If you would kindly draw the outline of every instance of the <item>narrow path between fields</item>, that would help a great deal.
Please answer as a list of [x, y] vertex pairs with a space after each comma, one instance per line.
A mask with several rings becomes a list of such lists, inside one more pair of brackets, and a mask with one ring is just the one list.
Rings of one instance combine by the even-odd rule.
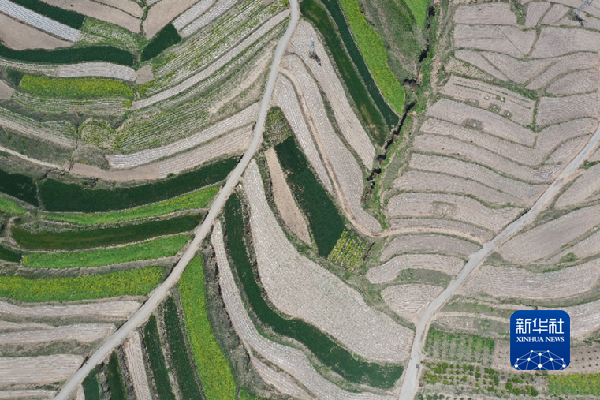
[[412, 400], [416, 393], [419, 371], [418, 365], [420, 361], [422, 349], [426, 339], [429, 326], [435, 314], [440, 309], [472, 272], [478, 268], [489, 254], [505, 241], [514, 235], [538, 216], [540, 212], [550, 205], [565, 183], [574, 178], [574, 173], [585, 161], [600, 142], [600, 125], [586, 145], [573, 160], [569, 163], [540, 197], [529, 211], [509, 225], [493, 239], [483, 245], [482, 249], [470, 256], [468, 261], [458, 275], [438, 297], [431, 302], [422, 315], [417, 325], [410, 360], [406, 369], [403, 383], [399, 397], [400, 400]]
[[275, 51], [274, 58], [270, 70], [269, 79], [260, 105], [258, 119], [255, 126], [252, 139], [242, 159], [230, 175], [214, 201], [206, 217], [200, 226], [196, 229], [194, 238], [167, 279], [152, 292], [147, 300], [137, 312], [111, 336], [88, 359], [67, 382], [55, 398], [57, 400], [66, 400], [95, 366], [107, 357], [116, 347], [120, 345], [129, 334], [148, 319], [153, 310], [165, 299], [171, 289], [178, 281], [187, 265], [195, 255], [201, 243], [209, 231], [216, 217], [246, 168], [249, 162], [253, 157], [261, 141], [267, 113], [278, 73], [279, 65], [288, 43], [294, 31], [299, 19], [299, 6], [296, 0], [290, 0], [291, 14], [291, 20]]

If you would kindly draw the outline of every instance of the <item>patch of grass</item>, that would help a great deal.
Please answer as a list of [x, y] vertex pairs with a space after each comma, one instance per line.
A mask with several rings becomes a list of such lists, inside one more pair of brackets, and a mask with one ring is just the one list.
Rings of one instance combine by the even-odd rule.
[[[158, 203], [148, 205], [126, 210], [114, 212], [93, 214], [46, 214], [43, 218], [59, 221], [69, 222], [81, 225], [94, 225], [128, 221], [138, 219], [154, 216], [160, 216], [169, 214], [173, 212], [198, 208], [204, 208], [213, 198], [218, 192], [218, 188], [210, 188], [188, 194]], [[0, 211], [2, 208], [2, 201], [0, 197]]]
[[40, 197], [47, 211], [57, 211], [100, 212], [127, 209], [172, 198], [218, 182], [224, 180], [237, 163], [237, 158], [230, 158], [199, 169], [149, 184], [127, 188], [105, 189], [87, 189], [77, 184], [68, 184], [51, 179], [44, 180], [40, 184]]
[[82, 385], [84, 390], [84, 395], [86, 400], [100, 400], [100, 385], [94, 368], [86, 377], [83, 381]]
[[72, 301], [123, 296], [127, 295], [136, 296], [145, 296], [161, 282], [165, 274], [164, 267], [150, 267], [146, 268], [115, 272], [103, 275], [94, 275], [45, 279], [32, 279], [16, 276], [0, 276], [0, 296], [20, 301], [29, 302], [64, 301]]
[[42, 1], [36, 0], [12, 0], [14, 3], [61, 23], [76, 29], [81, 28], [86, 17], [83, 15], [75, 12], [50, 5]]
[[204, 214], [192, 215], [158, 221], [152, 221], [118, 227], [89, 230], [74, 230], [58, 232], [44, 231], [33, 233], [20, 227], [14, 226], [10, 229], [12, 236], [22, 248], [33, 250], [74, 250], [116, 245], [145, 240], [155, 237], [191, 231], [200, 223]]
[[204, 394], [207, 400], [220, 400], [235, 399], [236, 393], [236, 384], [226, 358], [216, 342], [206, 310], [206, 296], [204, 286], [204, 274], [202, 258], [197, 255], [186, 268], [178, 284], [178, 291], [180, 295], [186, 329], [192, 353]]
[[333, 249], [345, 228], [345, 222], [332, 200], [309, 168], [305, 155], [300, 151], [293, 135], [275, 147], [277, 155], [283, 169], [286, 173], [286, 179], [292, 190], [300, 206], [306, 215], [318, 249], [319, 255], [326, 258]]
[[[339, 72], [346, 85], [351, 96], [354, 101], [363, 120], [368, 128], [367, 130], [373, 138], [380, 146], [384, 144], [388, 134], [388, 130], [397, 124], [398, 118], [392, 113], [385, 114], [387, 117], [385, 122], [356, 71], [345, 50], [342, 42], [336, 34], [337, 30], [325, 10], [317, 3], [313, 0], [304, 0], [300, 5], [303, 16], [313, 23], [325, 39], [325, 43], [331, 52]], [[388, 108], [387, 104], [383, 104]]]
[[12, 250], [2, 246], [0, 246], [0, 259], [11, 262], [18, 263], [20, 262], [22, 256], [21, 253], [16, 252]]
[[327, 260], [353, 271], [358, 271], [363, 264], [368, 251], [370, 247], [370, 244], [351, 231], [346, 229], [329, 255]]
[[37, 196], [37, 188], [35, 182], [31, 177], [19, 174], [11, 174], [1, 169], [0, 170], [0, 192], [5, 193], [37, 207], [39, 204]]
[[244, 240], [245, 235], [243, 218], [240, 201], [236, 194], [232, 194], [227, 201], [225, 208], [225, 221], [229, 251], [244, 291], [248, 297], [251, 308], [262, 323], [268, 325], [278, 334], [296, 339], [305, 345], [326, 367], [331, 369], [349, 381], [356, 383], [364, 383], [374, 387], [391, 388], [403, 373], [403, 365], [383, 364], [371, 363], [360, 359], [335, 342], [317, 328], [298, 319], [284, 319], [278, 313], [271, 309], [262, 296], [262, 292], [256, 281], [255, 275], [249, 259]]
[[143, 339], [145, 347], [147, 351], [149, 360], [157, 391], [158, 397], [161, 400], [175, 400], [167, 370], [166, 363], [163, 353], [156, 321], [156, 317], [153, 314], [149, 319], [144, 329]]
[[166, 334], [169, 345], [171, 363], [176, 377], [178, 385], [184, 399], [203, 399], [201, 391], [196, 380], [194, 365], [189, 357], [183, 333], [181, 327], [176, 304], [171, 296], [166, 300], [163, 315], [166, 328]]
[[576, 261], [577, 259], [576, 255], [572, 252], [570, 252], [561, 257], [560, 262], [561, 263], [566, 263]]
[[33, 268], [73, 268], [94, 267], [121, 263], [139, 260], [146, 260], [155, 259], [163, 257], [174, 256], [183, 246], [189, 239], [189, 235], [181, 235], [157, 239], [139, 244], [111, 249], [96, 250], [81, 252], [39, 253], [31, 253], [25, 256], [23, 260], [23, 266]]
[[434, 328], [430, 328], [427, 338], [425, 349], [428, 355], [432, 358], [451, 361], [473, 362], [485, 365], [491, 365], [494, 351], [494, 339], [474, 335], [457, 333], [452, 333], [440, 331]]
[[24, 214], [27, 210], [24, 208], [19, 206], [14, 202], [5, 198], [1, 197], [0, 198], [0, 212], [4, 212], [7, 213], [11, 215], [20, 215]]
[[133, 91], [130, 86], [121, 81], [113, 79], [89, 78], [51, 78], [38, 76], [26, 75], [21, 79], [19, 87], [22, 91], [48, 97], [75, 98], [79, 99], [86, 98], [99, 98], [117, 96], [129, 98], [133, 98]]
[[178, 33], [176, 29], [172, 24], [168, 24], [150, 41], [142, 51], [141, 56], [141, 61], [143, 62], [152, 59], [160, 54], [169, 47], [179, 43], [182, 39]]
[[578, 373], [571, 373], [573, 374], [549, 375], [549, 392], [553, 395], [593, 395], [600, 396], [600, 373], [592, 373], [588, 374]]
[[98, 46], [67, 48], [60, 48], [52, 50], [39, 49], [23, 50], [15, 50], [0, 44], [0, 56], [8, 59], [27, 62], [58, 64], [72, 64], [86, 62], [109, 62], [122, 65], [133, 66], [134, 61], [131, 53], [125, 50], [119, 48], [107, 46]]
[[405, 0], [406, 3], [411, 10], [415, 18], [418, 25], [421, 29], [424, 28], [426, 19], [427, 19], [427, 14], [429, 6], [429, 0]]
[[113, 352], [110, 357], [109, 362], [107, 366], [107, 372], [106, 374], [109, 387], [110, 395], [110, 400], [127, 400], [127, 392], [123, 378], [121, 370], [116, 352]]
[[399, 114], [404, 113], [404, 89], [390, 69], [387, 63], [387, 58], [386, 49], [382, 39], [369, 25], [361, 11], [359, 3], [355, 0], [340, 0], [342, 6], [350, 24], [354, 37], [362, 55], [381, 91], [392, 108]]

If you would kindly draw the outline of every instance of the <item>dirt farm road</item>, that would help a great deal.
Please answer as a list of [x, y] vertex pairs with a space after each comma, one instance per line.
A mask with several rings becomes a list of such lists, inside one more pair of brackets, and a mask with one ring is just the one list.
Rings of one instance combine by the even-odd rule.
[[412, 400], [416, 393], [419, 371], [418, 366], [429, 326], [435, 314], [446, 302], [473, 271], [482, 264], [486, 257], [497, 247], [514, 235], [537, 217], [540, 212], [550, 205], [564, 184], [568, 182], [574, 178], [574, 173], [590, 155], [600, 141], [600, 125], [584, 148], [578, 154], [561, 172], [528, 212], [510, 224], [494, 238], [483, 245], [482, 249], [470, 256], [468, 261], [458, 275], [440, 295], [430, 303], [422, 315], [417, 325], [409, 363], [406, 369], [404, 379], [399, 398], [401, 400]]
[[290, 0], [291, 14], [291, 20], [275, 51], [274, 58], [270, 70], [269, 77], [259, 110], [258, 118], [250, 144], [243, 157], [236, 167], [229, 176], [223, 187], [220, 191], [202, 224], [196, 229], [194, 238], [173, 270], [166, 280], [153, 291], [146, 302], [133, 314], [131, 318], [106, 340], [96, 352], [90, 356], [87, 360], [67, 382], [56, 396], [54, 400], [66, 400], [94, 367], [108, 356], [116, 347], [120, 345], [131, 332], [148, 319], [153, 310], [165, 299], [171, 289], [178, 281], [187, 265], [194, 256], [201, 243], [209, 231], [216, 217], [254, 155], [261, 141], [267, 113], [278, 73], [279, 65], [288, 43], [295, 29], [299, 19], [299, 6], [297, 0]]

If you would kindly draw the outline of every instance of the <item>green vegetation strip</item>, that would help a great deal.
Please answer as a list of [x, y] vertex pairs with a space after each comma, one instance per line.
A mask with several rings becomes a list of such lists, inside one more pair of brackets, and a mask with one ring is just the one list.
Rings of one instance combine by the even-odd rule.
[[110, 357], [109, 362], [107, 366], [107, 379], [109, 387], [110, 395], [110, 400], [128, 400], [127, 392], [120, 368], [117, 353], [113, 352]]
[[162, 281], [165, 273], [164, 268], [160, 267], [150, 267], [146, 268], [115, 272], [103, 275], [91, 275], [65, 278], [37, 279], [32, 279], [16, 276], [0, 276], [0, 297], [5, 297], [19, 301], [32, 302], [59, 301], [72, 301], [123, 296], [127, 295], [136, 296], [145, 296]]
[[19, 206], [14, 202], [10, 200], [0, 197], [0, 212], [4, 212], [9, 214], [12, 215], [20, 215], [24, 214], [27, 210], [24, 208]]
[[235, 399], [236, 393], [236, 384], [226, 359], [216, 341], [208, 317], [206, 307], [206, 297], [204, 287], [204, 275], [202, 258], [197, 256], [187, 266], [178, 284], [178, 290], [180, 295], [186, 329], [193, 357], [204, 393], [207, 400], [220, 400]]
[[452, 333], [440, 331], [432, 327], [429, 331], [425, 348], [428, 355], [433, 358], [437, 359], [454, 361], [473, 362], [480, 363], [486, 365], [491, 365], [494, 351], [494, 339], [468, 334]]
[[196, 380], [195, 371], [196, 369], [188, 353], [178, 314], [177, 307], [172, 297], [170, 297], [166, 300], [163, 315], [166, 328], [166, 334], [169, 346], [171, 362], [177, 381], [179, 388], [184, 399], [202, 399], [201, 390]]
[[36, 0], [10, 0], [14, 3], [61, 23], [76, 29], [80, 29], [85, 19], [85, 16], [81, 14], [50, 5], [42, 1]]
[[370, 244], [349, 230], [344, 230], [342, 235], [329, 255], [328, 260], [341, 266], [353, 271], [358, 271], [363, 264], [370, 246]]
[[143, 62], [152, 59], [157, 56], [169, 47], [178, 43], [182, 40], [176, 29], [172, 24], [168, 24], [151, 40], [143, 50], [141, 54], [141, 61]]
[[0, 192], [5, 193], [35, 206], [37, 207], [39, 204], [37, 196], [37, 188], [33, 179], [27, 176], [19, 174], [11, 174], [1, 169], [0, 170]]
[[85, 400], [100, 400], [100, 386], [95, 370], [92, 370], [85, 378], [82, 384], [84, 390], [84, 394]]
[[162, 350], [162, 346], [160, 342], [159, 334], [157, 326], [156, 318], [153, 314], [149, 319], [144, 329], [143, 339], [148, 355], [157, 393], [160, 400], [175, 400], [169, 377], [167, 370], [166, 363]]
[[304, 0], [301, 4], [301, 8], [303, 15], [311, 21], [321, 33], [325, 39], [325, 43], [331, 52], [337, 67], [347, 87], [352, 98], [357, 106], [358, 110], [364, 121], [371, 128], [368, 129], [378, 144], [383, 145], [387, 137], [388, 129], [396, 125], [390, 122], [398, 121], [394, 115], [388, 123], [389, 127], [383, 121], [381, 115], [375, 106], [366, 89], [354, 68], [346, 52], [342, 43], [336, 33], [336, 28], [325, 10], [313, 0]]
[[3, 260], [16, 263], [20, 262], [21, 258], [21, 254], [10, 249], [0, 246], [0, 259]]
[[89, 78], [52, 78], [28, 75], [26, 75], [21, 79], [19, 87], [22, 91], [48, 97], [75, 98], [99, 98], [117, 96], [133, 98], [133, 91], [130, 86], [118, 80], [111, 79]]
[[47, 211], [101, 212], [126, 209], [172, 198], [208, 185], [211, 185], [224, 180], [237, 163], [237, 158], [230, 158], [205, 167], [154, 183], [127, 188], [105, 189], [88, 189], [76, 184], [67, 184], [51, 179], [44, 180], [40, 184], [40, 197]]
[[382, 39], [369, 25], [361, 11], [359, 3], [355, 0], [340, 0], [349, 22], [357, 44], [373, 76], [385, 98], [391, 106], [398, 114], [402, 114], [404, 110], [404, 89], [390, 69], [387, 63], [387, 58], [386, 49]]
[[[345, 18], [344, 14], [336, 0], [321, 0], [331, 15], [338, 29], [333, 29], [329, 31], [322, 30], [324, 27], [313, 21], [323, 36], [327, 38], [339, 30], [343, 43], [367, 88], [368, 92], [382, 114], [390, 130], [399, 123], [399, 118], [382, 97], [361, 53], [355, 43]], [[323, 15], [317, 9], [321, 7], [313, 0], [306, 0], [301, 3], [301, 10], [310, 20], [312, 14]], [[331, 47], [328, 42], [328, 46]]]
[[40, 63], [61, 64], [73, 64], [85, 62], [109, 62], [122, 65], [133, 66], [134, 61], [131, 53], [127, 51], [115, 47], [103, 46], [79, 47], [71, 48], [60, 48], [52, 50], [37, 49], [27, 50], [14, 50], [0, 44], [0, 57], [19, 61]]
[[145, 240], [159, 236], [180, 233], [190, 231], [196, 227], [203, 218], [203, 214], [180, 217], [161, 221], [153, 221], [119, 227], [90, 230], [75, 230], [60, 232], [44, 231], [32, 233], [22, 228], [13, 226], [11, 230], [12, 236], [21, 247], [32, 250], [74, 250], [116, 245]]
[[[81, 225], [94, 225], [128, 221], [147, 217], [167, 215], [173, 212], [206, 207], [211, 200], [218, 192], [218, 188], [209, 188], [162, 202], [134, 208], [127, 210], [98, 214], [46, 214], [43, 218], [59, 221], [69, 222]], [[2, 198], [0, 198], [0, 210], [2, 210]]]
[[418, 25], [422, 29], [424, 28], [429, 6], [429, 0], [405, 0], [406, 3], [411, 10]]
[[228, 246], [231, 256], [244, 290], [248, 297], [250, 305], [260, 321], [269, 326], [278, 334], [296, 339], [305, 345], [323, 364], [351, 382], [367, 384], [374, 387], [391, 388], [403, 373], [403, 365], [385, 365], [363, 361], [336, 343], [315, 327], [297, 319], [285, 319], [269, 307], [262, 296], [262, 292], [256, 281], [252, 266], [249, 260], [244, 241], [245, 234], [243, 217], [239, 198], [234, 194], [229, 197], [225, 207], [225, 217]]
[[78, 252], [42, 253], [31, 253], [25, 256], [23, 260], [24, 267], [39, 268], [70, 268], [93, 267], [115, 264], [139, 260], [149, 260], [164, 257], [174, 256], [184, 245], [188, 241], [190, 236], [185, 235], [161, 238], [139, 244], [117, 248]]
[[333, 249], [345, 228], [345, 223], [332, 200], [309, 168], [306, 158], [296, 144], [294, 136], [290, 137], [275, 147], [278, 158], [286, 174], [286, 178], [300, 206], [306, 215], [320, 255], [326, 258]]
[[573, 374], [557, 375], [550, 375], [549, 380], [549, 392], [553, 395], [593, 395], [600, 396], [600, 373], [592, 373], [588, 374], [578, 373], [571, 373]]

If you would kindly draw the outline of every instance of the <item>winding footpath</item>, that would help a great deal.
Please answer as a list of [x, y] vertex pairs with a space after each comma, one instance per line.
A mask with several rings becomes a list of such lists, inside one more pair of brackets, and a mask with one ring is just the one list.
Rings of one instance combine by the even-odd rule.
[[514, 235], [538, 216], [540, 212], [550, 205], [563, 186], [574, 178], [574, 174], [595, 149], [600, 141], [600, 125], [586, 145], [573, 160], [569, 163], [540, 197], [529, 211], [509, 225], [495, 237], [483, 245], [482, 249], [471, 255], [468, 261], [458, 275], [440, 295], [430, 303], [422, 315], [417, 325], [410, 360], [405, 372], [404, 379], [399, 398], [401, 400], [412, 400], [416, 394], [419, 371], [418, 366], [430, 323], [437, 312], [455, 292], [471, 273], [481, 265], [487, 256], [505, 241]]
[[299, 19], [299, 8], [297, 0], [290, 0], [291, 12], [291, 20], [275, 51], [273, 62], [270, 69], [269, 77], [259, 110], [258, 118], [250, 144], [241, 160], [231, 173], [215, 200], [202, 224], [196, 229], [194, 238], [167, 279], [152, 292], [147, 300], [136, 313], [112, 335], [87, 360], [67, 382], [56, 396], [54, 400], [67, 400], [94, 367], [103, 360], [118, 346], [123, 342], [130, 333], [147, 320], [156, 307], [165, 299], [172, 287], [176, 285], [186, 267], [195, 255], [201, 243], [208, 233], [216, 217], [252, 158], [261, 141], [267, 112], [269, 107], [279, 69], [279, 65], [288, 43], [295, 29]]

